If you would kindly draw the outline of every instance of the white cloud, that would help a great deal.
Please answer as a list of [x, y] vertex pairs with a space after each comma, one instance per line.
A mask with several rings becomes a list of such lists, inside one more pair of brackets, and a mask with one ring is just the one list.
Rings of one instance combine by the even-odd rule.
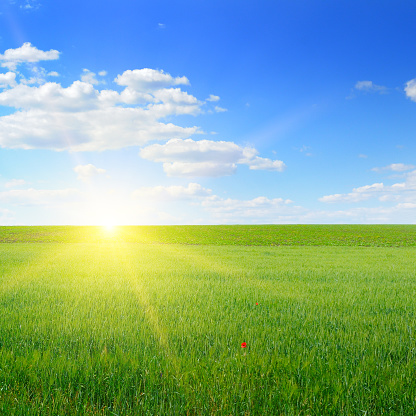
[[13, 88], [0, 93], [0, 105], [12, 107], [19, 109], [30, 110], [63, 111], [61, 112], [74, 111], [82, 111], [99, 108], [99, 93], [91, 84], [79, 81], [76, 81], [67, 88], [63, 88], [60, 84], [49, 82], [38, 87], [25, 85], [20, 84]]
[[98, 168], [91, 164], [86, 164], [88, 165], [77, 165], [74, 169], [78, 176], [76, 177], [80, 180], [84, 182], [88, 182], [94, 177], [106, 173], [106, 169]]
[[194, 105], [199, 103], [197, 99], [191, 95], [183, 91], [179, 88], [168, 88], [170, 89], [164, 88], [166, 89], [161, 89], [154, 92], [153, 95], [157, 102], [170, 103], [175, 103], [189, 105]]
[[248, 161], [249, 169], [254, 170], [259, 170], [278, 171], [280, 172], [284, 170], [286, 166], [283, 161], [277, 160], [273, 160], [256, 156], [253, 159]]
[[218, 106], [214, 106], [216, 107], [214, 108], [217, 113], [225, 112], [229, 111], [226, 109]]
[[8, 188], [13, 188], [22, 186], [27, 184], [25, 180], [21, 179], [13, 179], [5, 183], [5, 187]]
[[[180, 127], [171, 122], [163, 123], [162, 118], [183, 114], [198, 114], [203, 103], [179, 88], [162, 88], [182, 84], [190, 84], [186, 77], [174, 77], [162, 71], [146, 69], [140, 70], [126, 71], [115, 79], [116, 83], [126, 86], [121, 92], [110, 89], [96, 90], [97, 80], [94, 73], [84, 69], [83, 81], [75, 81], [67, 87], [55, 82], [42, 82], [41, 78], [34, 78], [33, 82], [43, 84], [38, 86], [25, 85], [32, 81], [21, 78], [20, 83], [13, 86], [13, 73], [4, 74], [3, 80], [12, 86], [0, 93], [0, 104], [16, 110], [14, 113], [0, 117], [0, 147], [31, 149], [36, 148], [77, 151], [99, 151], [109, 149], [118, 149], [129, 146], [141, 146], [153, 140], [183, 139], [200, 132], [198, 127]], [[52, 53], [40, 51], [26, 43], [22, 48], [0, 55], [9, 59], [32, 61], [55, 57]]]
[[416, 101], [416, 78], [411, 80], [406, 83], [406, 87], [404, 89], [405, 92], [407, 97], [409, 97], [411, 100]]
[[93, 85], [97, 85], [101, 82], [96, 79], [96, 74], [87, 69], [83, 69], [83, 73], [81, 76], [81, 81]]
[[47, 73], [47, 76], [58, 77], [59, 75], [59, 73], [55, 71], [49, 71], [51, 72]]
[[416, 168], [416, 166], [412, 165], [408, 165], [401, 163], [396, 163], [383, 167], [378, 167], [372, 168], [372, 171], [377, 171], [375, 172], [383, 171], [387, 170], [395, 172], [402, 172], [414, 169]]
[[173, 139], [162, 145], [156, 144], [143, 148], [140, 152], [140, 156], [146, 159], [164, 163], [163, 167], [166, 173], [170, 176], [220, 176], [229, 175], [235, 172], [237, 164], [245, 164], [254, 170], [263, 170], [282, 171], [285, 166], [283, 162], [277, 160], [273, 161], [269, 159], [258, 157], [258, 153], [256, 149], [248, 147], [242, 147], [232, 142], [203, 140], [197, 141], [190, 139]]
[[359, 207], [346, 210], [326, 211], [310, 211], [297, 217], [297, 223], [334, 224], [338, 223], [341, 224], [392, 224], [396, 223], [401, 224], [410, 224], [415, 223], [416, 204], [410, 203], [400, 203], [390, 207], [383, 207], [383, 206], [368, 208], [370, 207]]
[[203, 188], [200, 184], [194, 183], [189, 183], [187, 187], [181, 186], [169, 186], [143, 187], [134, 191], [132, 194], [133, 197], [143, 200], [191, 200], [197, 198], [205, 197], [210, 195], [212, 191], [209, 189]]
[[369, 199], [369, 198], [374, 197], [374, 194], [380, 194], [385, 188], [384, 183], [375, 183], [375, 184], [363, 186], [358, 188], [354, 188], [352, 192], [347, 194], [338, 194], [328, 195], [318, 199], [320, 200], [318, 201], [330, 203], [343, 202], [358, 202]]
[[0, 202], [4, 203], [8, 203], [16, 205], [53, 205], [53, 204], [72, 200], [79, 195], [79, 191], [75, 189], [51, 190], [42, 190], [30, 188], [31, 189], [19, 190], [12, 190], [0, 192]]
[[148, 68], [143, 69], [127, 70], [122, 74], [116, 77], [115, 82], [119, 85], [128, 87], [134, 90], [138, 90], [146, 92], [150, 92], [173, 85], [189, 85], [189, 80], [185, 77], [179, 77], [173, 78], [170, 74], [166, 73], [162, 70], [156, 70]]
[[27, 68], [31, 74], [30, 78], [25, 77], [22, 72], [19, 72], [18, 74], [20, 78], [20, 84], [27, 85], [39, 84], [40, 85], [46, 82], [46, 78], [48, 74], [45, 69], [34, 64], [32, 64]]
[[201, 206], [210, 213], [216, 223], [278, 223], [294, 221], [295, 217], [307, 211], [303, 208], [298, 206], [293, 206], [293, 201], [287, 199], [277, 198], [270, 199], [266, 197], [262, 196], [250, 200], [226, 199], [216, 196], [206, 198], [202, 201]]
[[153, 140], [167, 140], [172, 137], [183, 138], [188, 137], [198, 132], [198, 127], [183, 128], [170, 123], [164, 124], [157, 121], [140, 109], [112, 107], [107, 109], [78, 112], [52, 112], [35, 110], [19, 112], [0, 118], [0, 143], [1, 147], [31, 149], [38, 148], [43, 149], [79, 151], [99, 151], [111, 149], [118, 149], [130, 146], [139, 146]]
[[0, 61], [3, 61], [1, 65], [2, 67], [6, 67], [12, 70], [15, 70], [17, 65], [22, 63], [29, 62], [33, 63], [41, 61], [50, 60], [55, 60], [59, 58], [60, 52], [56, 50], [42, 51], [31, 45], [31, 43], [27, 42], [20, 47], [15, 49], [9, 49], [4, 52], [4, 54], [0, 54]]
[[4, 74], [0, 74], [0, 88], [5, 88], [9, 86], [15, 86], [16, 84], [16, 74], [13, 72], [8, 72]]
[[237, 168], [236, 164], [230, 163], [201, 162], [194, 163], [185, 162], [173, 162], [171, 163], [164, 163], [163, 168], [165, 172], [168, 176], [183, 177], [217, 177], [228, 176], [234, 174]]
[[220, 100], [220, 97], [212, 94], [210, 94], [210, 96], [205, 100], [211, 102], [216, 102]]
[[384, 86], [377, 85], [370, 81], [359, 81], [355, 84], [354, 88], [360, 91], [369, 92], [377, 92], [381, 93], [386, 91], [388, 89]]
[[183, 91], [178, 88], [167, 88], [163, 89], [157, 90], [152, 94], [156, 103], [149, 105], [149, 110], [156, 114], [158, 118], [161, 118], [169, 115], [190, 114], [194, 115], [199, 113], [202, 102], [199, 101], [194, 97]]
[[158, 144], [151, 145], [141, 150], [140, 154], [143, 158], [159, 162], [182, 162], [187, 163], [206, 162], [229, 163], [235, 163], [240, 160], [253, 157], [257, 153], [255, 149], [251, 148], [243, 148], [233, 142], [204, 140], [196, 141], [189, 139], [183, 140], [177, 139], [173, 139], [162, 145]]
[[344, 194], [334, 194], [321, 197], [318, 201], [329, 203], [341, 203], [345, 202], [350, 203], [358, 202], [370, 199], [375, 198], [383, 202], [392, 201], [407, 203], [411, 203], [416, 202], [416, 170], [414, 170], [405, 174], [405, 182], [394, 184], [390, 186], [385, 185], [382, 183], [375, 183], [371, 185], [367, 185], [353, 189], [352, 193]]
[[379, 192], [385, 189], [385, 187], [383, 183], [374, 183], [376, 184], [361, 186], [363, 187], [354, 188], [353, 191], [357, 193], [358, 193]]
[[26, 2], [25, 3], [20, 5], [19, 8], [28, 11], [32, 11], [37, 10], [40, 6], [39, 2], [35, 0], [26, 0]]
[[[93, 72], [87, 69], [83, 69], [83, 73], [81, 75], [81, 81], [94, 85], [104, 84], [107, 83], [103, 80], [98, 80], [96, 77], [97, 74]], [[99, 71], [98, 75], [102, 77], [107, 75], [107, 71]]]

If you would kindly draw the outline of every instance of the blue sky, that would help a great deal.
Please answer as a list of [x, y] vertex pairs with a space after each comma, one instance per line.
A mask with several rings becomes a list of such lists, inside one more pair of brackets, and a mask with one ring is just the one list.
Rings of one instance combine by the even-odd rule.
[[414, 51], [416, 3], [412, 1], [338, 1], [298, 0], [216, 1], [99, 1], [4, 0], [0, 8], [0, 225], [73, 224], [212, 224], [235, 223], [416, 223], [416, 57]]

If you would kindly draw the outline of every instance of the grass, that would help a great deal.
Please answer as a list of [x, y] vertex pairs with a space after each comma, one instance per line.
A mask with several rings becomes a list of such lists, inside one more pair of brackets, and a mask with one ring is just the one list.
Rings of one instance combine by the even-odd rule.
[[[361, 246], [394, 247], [416, 246], [416, 225], [278, 225], [219, 225], [215, 226], [131, 226], [117, 227], [117, 241], [122, 242], [153, 244], [219, 245], [256, 246]], [[0, 243], [11, 243], [20, 242], [43, 243], [47, 242], [72, 243], [77, 242], [98, 243], [113, 240], [113, 235], [105, 231], [102, 227], [69, 226], [35, 226], [31, 227], [3, 226], [0, 230]]]
[[[0, 415], [374, 415], [414, 415], [416, 406], [416, 266], [415, 248], [398, 247], [403, 229], [409, 233], [402, 240], [413, 246], [413, 226], [372, 227], [357, 226], [340, 247], [343, 226], [320, 226], [275, 227], [165, 227], [127, 228], [108, 235], [96, 228], [54, 227], [0, 228], [0, 240], [21, 242], [0, 244]], [[273, 246], [282, 239], [281, 235], [302, 235], [303, 245]], [[351, 242], [366, 237], [369, 247], [354, 246]], [[371, 247], [375, 241], [390, 242], [391, 247]], [[167, 242], [185, 239], [189, 234], [192, 245]], [[206, 244], [222, 233], [224, 239], [216, 244]], [[329, 235], [327, 244], [314, 246], [324, 235]], [[238, 245], [223, 245], [224, 241], [236, 241]], [[239, 244], [251, 238], [252, 245]]]

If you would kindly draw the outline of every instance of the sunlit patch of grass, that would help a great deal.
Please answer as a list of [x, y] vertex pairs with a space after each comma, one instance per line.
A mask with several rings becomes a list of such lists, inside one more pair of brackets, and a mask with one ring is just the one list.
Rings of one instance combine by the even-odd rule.
[[271, 247], [144, 244], [121, 241], [115, 234], [115, 238], [84, 243], [0, 244], [0, 414], [11, 415], [270, 415], [363, 415], [414, 415], [416, 391], [415, 373], [416, 289], [414, 248], [334, 247]]

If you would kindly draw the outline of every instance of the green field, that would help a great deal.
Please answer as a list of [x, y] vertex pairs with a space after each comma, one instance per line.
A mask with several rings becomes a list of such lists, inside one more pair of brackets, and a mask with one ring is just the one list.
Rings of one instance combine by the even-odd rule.
[[51, 242], [68, 243], [79, 242], [98, 243], [116, 240], [120, 242], [155, 244], [220, 245], [247, 245], [272, 246], [287, 245], [301, 246], [305, 245], [326, 246], [364, 246], [393, 247], [416, 246], [416, 225], [374, 225], [370, 226], [356, 225], [238, 225], [219, 225], [217, 226], [161, 226], [119, 227], [115, 235], [105, 232], [101, 227], [61, 226], [52, 227], [48, 226], [26, 227], [0, 227], [0, 243], [23, 242]]
[[416, 226], [288, 226], [123, 227], [108, 233], [98, 227], [0, 227], [0, 415], [315, 415], [416, 415]]

